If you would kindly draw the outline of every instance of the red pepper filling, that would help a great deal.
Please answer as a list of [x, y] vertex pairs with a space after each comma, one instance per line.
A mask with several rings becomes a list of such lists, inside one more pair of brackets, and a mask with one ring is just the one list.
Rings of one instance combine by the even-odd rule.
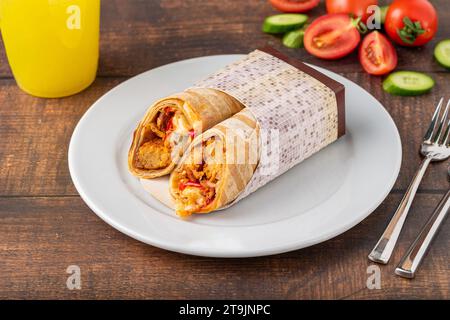
[[[198, 188], [201, 192], [205, 199], [205, 203], [199, 208], [201, 209], [207, 207], [213, 200], [214, 202], [215, 194], [215, 187], [210, 187], [205, 184], [207, 180], [202, 177], [201, 180], [196, 179], [185, 181], [181, 181], [178, 186], [178, 188], [181, 192], [185, 190], [186, 188], [190, 187], [194, 188]], [[203, 163], [201, 166], [203, 167]]]
[[[209, 163], [204, 159], [200, 164], [196, 164], [194, 160], [185, 164], [179, 169], [181, 174], [178, 179], [178, 189], [180, 193], [180, 199], [186, 209], [186, 212], [193, 212], [204, 209], [214, 201], [216, 196], [216, 187], [219, 181], [221, 170], [221, 165], [216, 163]], [[206, 148], [212, 144], [216, 139], [212, 137], [205, 141], [202, 142], [202, 147]], [[209, 152], [202, 148], [202, 152]], [[186, 191], [187, 188], [193, 188], [193, 189]], [[206, 157], [204, 153], [202, 157]], [[197, 188], [197, 192], [193, 191]]]
[[175, 114], [175, 110], [173, 108], [167, 107], [164, 110], [165, 116], [165, 120], [166, 122], [164, 124], [166, 134], [167, 136], [169, 132], [173, 130], [174, 126], [173, 125], [173, 118]]
[[181, 192], [182, 191], [187, 187], [196, 187], [201, 189], [205, 188], [198, 182], [193, 181], [190, 181], [186, 182], [182, 182], [179, 184], [179, 188]]

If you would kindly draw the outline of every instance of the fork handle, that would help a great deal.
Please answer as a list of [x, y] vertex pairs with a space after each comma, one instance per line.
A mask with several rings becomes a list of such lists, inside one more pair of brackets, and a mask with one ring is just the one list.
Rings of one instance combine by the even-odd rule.
[[399, 205], [395, 213], [381, 237], [368, 257], [371, 260], [378, 263], [387, 264], [391, 256], [408, 213], [421, 181], [432, 158], [428, 155], [422, 162]]
[[423, 259], [434, 237], [438, 231], [448, 213], [450, 206], [450, 189], [440, 202], [422, 230], [401, 261], [395, 271], [397, 275], [408, 278], [414, 278], [416, 271]]

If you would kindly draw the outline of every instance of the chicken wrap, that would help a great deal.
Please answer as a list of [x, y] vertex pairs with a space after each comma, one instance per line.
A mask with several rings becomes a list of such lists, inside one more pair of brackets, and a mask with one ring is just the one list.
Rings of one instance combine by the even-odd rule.
[[228, 118], [243, 109], [243, 105], [230, 96], [220, 91], [206, 88], [194, 88], [168, 97], [160, 100], [150, 107], [134, 132], [133, 140], [129, 150], [128, 159], [129, 172], [140, 178], [149, 179], [165, 175], [171, 172], [195, 136], [212, 127], [223, 120]]

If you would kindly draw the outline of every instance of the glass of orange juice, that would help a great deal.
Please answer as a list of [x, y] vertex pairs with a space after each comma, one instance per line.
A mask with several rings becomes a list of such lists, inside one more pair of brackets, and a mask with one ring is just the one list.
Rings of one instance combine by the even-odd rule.
[[19, 87], [31, 95], [49, 98], [68, 96], [79, 92], [86, 88], [94, 81], [97, 71], [99, 51], [100, 0], [0, 0], [0, 27], [9, 63], [14, 76]]

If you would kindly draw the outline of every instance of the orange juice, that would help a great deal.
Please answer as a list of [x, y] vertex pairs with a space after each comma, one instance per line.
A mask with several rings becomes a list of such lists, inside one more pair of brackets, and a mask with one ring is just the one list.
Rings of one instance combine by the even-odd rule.
[[86, 88], [94, 81], [97, 69], [98, 60], [99, 40], [100, 0], [0, 0], [0, 27], [9, 63], [18, 85], [25, 91], [33, 95], [43, 97], [60, 97], [74, 94]]

